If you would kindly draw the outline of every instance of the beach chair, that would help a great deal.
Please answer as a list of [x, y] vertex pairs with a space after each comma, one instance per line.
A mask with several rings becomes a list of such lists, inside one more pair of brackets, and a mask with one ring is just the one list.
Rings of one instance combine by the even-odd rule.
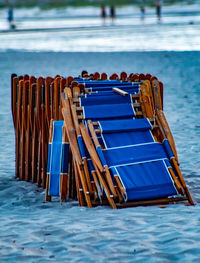
[[[177, 195], [178, 191], [183, 191], [178, 181], [175, 178], [173, 173], [173, 178], [170, 171], [171, 167], [169, 163], [170, 158], [173, 158], [172, 151], [171, 153], [167, 139], [162, 144], [154, 142], [117, 147], [108, 148], [101, 150], [96, 136], [90, 128], [90, 131], [97, 150], [98, 155], [101, 160], [103, 166], [108, 168], [113, 177], [118, 176], [123, 187], [122, 193], [125, 198], [125, 203], [139, 201], [139, 204], [143, 203], [144, 205], [146, 200], [154, 200], [151, 204], [160, 203], [167, 203], [173, 201], [186, 200], [186, 197], [171, 197]], [[90, 153], [90, 146], [85, 138], [89, 136], [89, 134], [83, 123], [80, 127], [84, 141]], [[119, 208], [124, 205], [119, 204]], [[95, 162], [94, 158], [90, 158]]]
[[118, 75], [114, 73], [109, 78], [106, 73], [96, 72], [92, 75], [84, 70], [79, 78], [70, 77], [64, 78], [59, 75], [45, 78], [41, 77], [37, 78], [28, 75], [20, 76], [13, 74], [11, 80], [12, 113], [16, 139], [16, 176], [23, 180], [37, 182], [38, 186], [46, 187], [46, 200], [50, 201], [52, 196], [57, 196], [62, 201], [68, 199], [78, 199], [80, 206], [109, 205], [113, 208], [118, 208], [141, 205], [164, 204], [187, 200], [190, 204], [194, 203], [180, 171], [178, 158], [174, 140], [163, 111], [163, 84], [155, 77], [149, 74], [137, 74], [122, 72]]
[[[84, 172], [84, 169], [82, 164], [82, 160], [79, 148], [72, 118], [71, 109], [71, 105], [72, 100], [70, 101], [71, 90], [69, 89], [65, 89], [65, 92], [62, 97], [62, 103], [63, 107], [62, 110], [65, 126], [64, 124], [69, 141], [70, 147], [74, 160], [73, 159], [75, 172], [77, 189], [77, 194], [80, 206], [83, 206], [86, 201], [88, 207], [92, 207], [91, 198], [90, 193], [88, 189], [87, 182]], [[65, 93], [67, 94], [67, 98], [65, 98]]]
[[[81, 166], [82, 166], [82, 171], [83, 171], [80, 177], [84, 177], [83, 185], [87, 186], [88, 192], [87, 194], [90, 195], [90, 199], [92, 204], [97, 205], [96, 200], [97, 194], [100, 198], [101, 193], [100, 184], [102, 183], [106, 186], [106, 182], [103, 177], [100, 176], [100, 180], [99, 178], [99, 174], [94, 172], [96, 170], [92, 167], [91, 162], [91, 160], [88, 166], [87, 165], [87, 157], [84, 151], [84, 149], [81, 136], [79, 129], [78, 119], [76, 113], [75, 105], [73, 105], [72, 101], [72, 97], [71, 90], [69, 89], [65, 89], [66, 98], [64, 99], [62, 98], [63, 103], [64, 107], [65, 108], [72, 112], [72, 120], [70, 116], [67, 119], [66, 113], [67, 112], [63, 111], [63, 114], [65, 121], [66, 119], [65, 123], [70, 120], [71, 124], [65, 126], [68, 127], [73, 127], [73, 122], [75, 127], [76, 128], [71, 128], [70, 132], [73, 132], [74, 139], [74, 143], [71, 148], [73, 148], [75, 144], [79, 147], [79, 150], [80, 151], [76, 150], [76, 154], [80, 155], [82, 161], [82, 165], [79, 164], [81, 163], [76, 162], [78, 167], [78, 165], [80, 166], [79, 170], [81, 170]], [[108, 197], [109, 201], [114, 208], [114, 203], [112, 199], [113, 198], [110, 192], [110, 188], [107, 188]], [[75, 141], [75, 136], [76, 138], [76, 144]], [[90, 167], [89, 171], [88, 167]], [[76, 129], [76, 134], [75, 132]]]
[[31, 178], [32, 168], [32, 158], [31, 154], [32, 150], [32, 141], [33, 123], [33, 84], [37, 83], [36, 82], [36, 78], [32, 76], [29, 79], [27, 87], [27, 120], [25, 144], [25, 179], [26, 181], [30, 181], [32, 177]]
[[151, 143], [155, 141], [155, 140], [151, 131], [153, 128], [152, 124], [150, 123], [149, 119], [145, 118], [143, 119], [135, 119], [113, 120], [108, 120], [95, 122], [89, 121], [87, 123], [91, 133], [95, 134], [98, 138], [101, 138], [101, 142], [105, 144], [102, 146], [106, 148], [120, 147], [128, 145], [134, 145], [138, 144]]
[[77, 108], [77, 112], [79, 120], [80, 119], [89, 120], [89, 119], [94, 120], [113, 119], [120, 118], [118, 119], [128, 118], [132, 118], [136, 116], [138, 117], [142, 116], [141, 108], [141, 104], [138, 101], [139, 97], [138, 94], [131, 95], [129, 96], [127, 92], [127, 96], [118, 95], [100, 96], [89, 96], [86, 98], [74, 98], [73, 100], [75, 104], [76, 102]]
[[[119, 94], [119, 99], [116, 95], [117, 101], [113, 104], [102, 104], [104, 100], [98, 101], [97, 99], [97, 105], [92, 105], [94, 104], [93, 102], [91, 106], [91, 101], [88, 106], [87, 103], [87, 97], [83, 104], [86, 105], [82, 107], [83, 114], [81, 119], [85, 120], [89, 119], [96, 120], [108, 119], [123, 118], [132, 118], [135, 116], [135, 112], [132, 104], [132, 100], [131, 96], [128, 96], [124, 97], [120, 95]], [[117, 189], [113, 183], [110, 175], [107, 171], [106, 176], [106, 178], [109, 185], [111, 191], [115, 199], [121, 197], [121, 196], [117, 194], [116, 189]], [[77, 123], [81, 118], [80, 119], [81, 116], [76, 115], [76, 110], [75, 106], [72, 110], [74, 118], [74, 122]], [[77, 127], [79, 137], [77, 138], [81, 139], [79, 131]], [[119, 100], [122, 98], [126, 99], [122, 101]], [[93, 99], [94, 102], [96, 98], [96, 95]], [[111, 100], [109, 103], [113, 102], [112, 98]], [[121, 101], [121, 104], [117, 104], [115, 103], [120, 103]], [[79, 109], [79, 114], [80, 112], [80, 107]], [[119, 111], [120, 108], [120, 113]]]
[[47, 175], [46, 192], [46, 201], [50, 201], [52, 196], [56, 196], [61, 198], [59, 199], [62, 201], [66, 200], [67, 193], [68, 177], [68, 171], [69, 149], [69, 145], [65, 131], [63, 134], [63, 129], [64, 121], [52, 121], [50, 135], [50, 139], [48, 153]]
[[16, 158], [15, 163], [15, 174], [16, 178], [19, 178], [19, 155], [20, 151], [19, 150], [20, 144], [19, 140], [20, 136], [19, 125], [20, 120], [18, 119], [20, 115], [19, 112], [20, 109], [21, 111], [21, 107], [17, 106], [19, 105], [19, 100], [22, 98], [19, 98], [19, 91], [21, 88], [21, 86], [19, 90], [19, 79], [17, 75], [16, 74], [12, 74], [11, 79], [11, 106], [13, 121], [15, 133], [15, 154]]

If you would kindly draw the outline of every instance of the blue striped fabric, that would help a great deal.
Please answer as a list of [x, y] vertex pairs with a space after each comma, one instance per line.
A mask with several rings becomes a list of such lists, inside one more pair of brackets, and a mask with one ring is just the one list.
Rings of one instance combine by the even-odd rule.
[[143, 162], [151, 160], [164, 159], [168, 159], [168, 157], [162, 144], [155, 142], [151, 143], [147, 143], [139, 145], [130, 145], [126, 147], [121, 147], [111, 148], [103, 150], [104, 156], [109, 167], [114, 166], [118, 166], [122, 165], [135, 163], [139, 162]]
[[68, 174], [68, 170], [69, 156], [69, 143], [63, 143], [62, 146], [62, 156], [61, 169], [61, 173], [64, 174]]
[[154, 142], [154, 139], [150, 131], [151, 127], [151, 126], [150, 122], [146, 119], [125, 119], [121, 120], [115, 120], [99, 121], [99, 124], [101, 128], [102, 132], [102, 138], [107, 149], [108, 148], [117, 147], [130, 145], [141, 144], [152, 142]]
[[82, 136], [78, 136], [78, 138], [77, 139], [80, 152], [82, 158], [85, 158], [86, 156], [85, 145], [84, 147]]
[[131, 103], [131, 97], [129, 96], [122, 96], [118, 94], [116, 96], [114, 95], [109, 95], [111, 96], [106, 95], [100, 96], [88, 96], [85, 98], [80, 98], [80, 106], [98, 105], [113, 104], [122, 104]]
[[69, 143], [63, 142], [62, 143], [62, 139], [63, 135], [62, 130], [64, 123], [64, 121], [54, 121], [53, 124], [53, 134], [52, 143], [49, 144], [48, 159], [48, 173], [50, 174], [49, 191], [49, 195], [52, 196], [60, 196], [60, 174], [67, 174], [68, 172], [69, 152]]
[[99, 81], [83, 80], [84, 81], [78, 80], [79, 83], [85, 84], [86, 89], [88, 87], [96, 87], [111, 86], [122, 86], [124, 85], [129, 86], [134, 85], [130, 82], [124, 82], [117, 80], [109, 80]]
[[61, 168], [62, 148], [62, 133], [63, 121], [54, 121], [53, 126], [53, 135], [52, 144], [51, 148], [52, 148], [51, 154], [50, 169], [50, 176], [49, 195], [52, 196], [59, 196], [60, 194], [60, 176]]
[[135, 115], [135, 113], [133, 108], [131, 104], [107, 104], [105, 105], [95, 105], [87, 106], [83, 107], [86, 121], [87, 120], [97, 120], [112, 119], [133, 118]]
[[123, 132], [115, 133], [111, 134], [111, 133], [106, 134], [102, 134], [102, 138], [104, 141], [106, 148], [121, 147], [121, 146], [134, 145], [147, 143], [154, 142], [154, 139], [150, 131], [148, 130], [143, 130], [141, 131], [135, 131]]
[[127, 201], [143, 200], [147, 200], [165, 197], [176, 195], [177, 193], [168, 171], [165, 164], [164, 160], [155, 161], [130, 165], [128, 166], [121, 166], [116, 168], [118, 174], [125, 188]]
[[112, 133], [126, 132], [135, 131], [150, 130], [152, 127], [149, 121], [145, 118], [146, 119], [130, 119], [118, 120], [114, 120], [100, 121], [99, 123], [103, 134]]
[[118, 175], [124, 187], [126, 194], [126, 201], [141, 200], [147, 200], [171, 196], [177, 194], [175, 187], [168, 169], [170, 165], [164, 143], [167, 144], [166, 141], [162, 144], [154, 142], [152, 143], [147, 143], [140, 145], [129, 146], [125, 147], [120, 147], [102, 150], [105, 159], [104, 164], [106, 163], [108, 165], [113, 176]]

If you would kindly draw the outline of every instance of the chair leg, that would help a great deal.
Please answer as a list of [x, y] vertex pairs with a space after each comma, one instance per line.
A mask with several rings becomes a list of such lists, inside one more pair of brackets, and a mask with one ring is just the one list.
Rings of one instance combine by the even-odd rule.
[[50, 202], [51, 200], [51, 196], [49, 194], [49, 190], [50, 176], [51, 175], [47, 174], [46, 187], [46, 197], [45, 198], [46, 202]]

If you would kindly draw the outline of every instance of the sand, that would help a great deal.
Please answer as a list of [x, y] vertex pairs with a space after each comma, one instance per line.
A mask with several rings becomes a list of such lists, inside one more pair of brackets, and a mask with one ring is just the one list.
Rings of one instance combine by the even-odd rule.
[[[75, 53], [53, 52], [26, 52], [6, 51], [0, 53], [0, 74], [1, 78], [0, 87], [0, 262], [152, 262], [198, 262], [200, 252], [199, 245], [200, 239], [199, 234], [200, 208], [198, 203], [200, 199], [200, 184], [199, 179], [200, 161], [200, 127], [199, 123], [200, 111], [200, 104], [199, 100], [200, 88], [199, 70], [200, 66], [200, 52], [137, 52]], [[93, 209], [81, 208], [77, 206], [77, 202], [69, 202], [61, 204], [56, 201], [49, 203], [44, 202], [45, 191], [30, 183], [20, 182], [14, 178], [14, 135], [10, 107], [10, 73], [41, 75], [45, 76], [60, 74], [64, 76], [72, 75], [76, 76], [84, 69], [93, 72], [97, 71], [111, 73], [124, 71], [150, 73], [157, 76], [164, 84], [164, 107], [166, 115], [175, 138], [183, 174], [189, 186], [192, 196], [198, 204], [194, 207], [185, 207], [181, 204], [168, 206], [165, 210], [155, 207], [142, 208], [143, 207], [113, 211], [111, 209], [98, 207]]]

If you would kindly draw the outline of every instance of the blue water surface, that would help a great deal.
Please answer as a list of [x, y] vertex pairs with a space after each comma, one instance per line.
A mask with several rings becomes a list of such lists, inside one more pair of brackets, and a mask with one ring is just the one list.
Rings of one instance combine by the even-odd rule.
[[[0, 53], [0, 262], [138, 262], [200, 262], [200, 208], [199, 204], [200, 198], [200, 120], [200, 79], [199, 75], [200, 61], [200, 52], [140, 52], [86, 53], [24, 52], [6, 51]], [[143, 207], [124, 209], [115, 211], [107, 207], [99, 207], [90, 209], [78, 207], [78, 203], [74, 201], [61, 204], [57, 202], [45, 203], [45, 191], [32, 184], [15, 180], [15, 143], [10, 104], [10, 73], [41, 75], [46, 76], [60, 74], [64, 76], [72, 75], [76, 76], [84, 69], [93, 72], [97, 71], [111, 73], [124, 71], [138, 73], [150, 73], [157, 76], [164, 84], [164, 109], [176, 142], [182, 172], [196, 203], [195, 207], [187, 207], [182, 204], [170, 205], [163, 209], [156, 206], [152, 207]]]

